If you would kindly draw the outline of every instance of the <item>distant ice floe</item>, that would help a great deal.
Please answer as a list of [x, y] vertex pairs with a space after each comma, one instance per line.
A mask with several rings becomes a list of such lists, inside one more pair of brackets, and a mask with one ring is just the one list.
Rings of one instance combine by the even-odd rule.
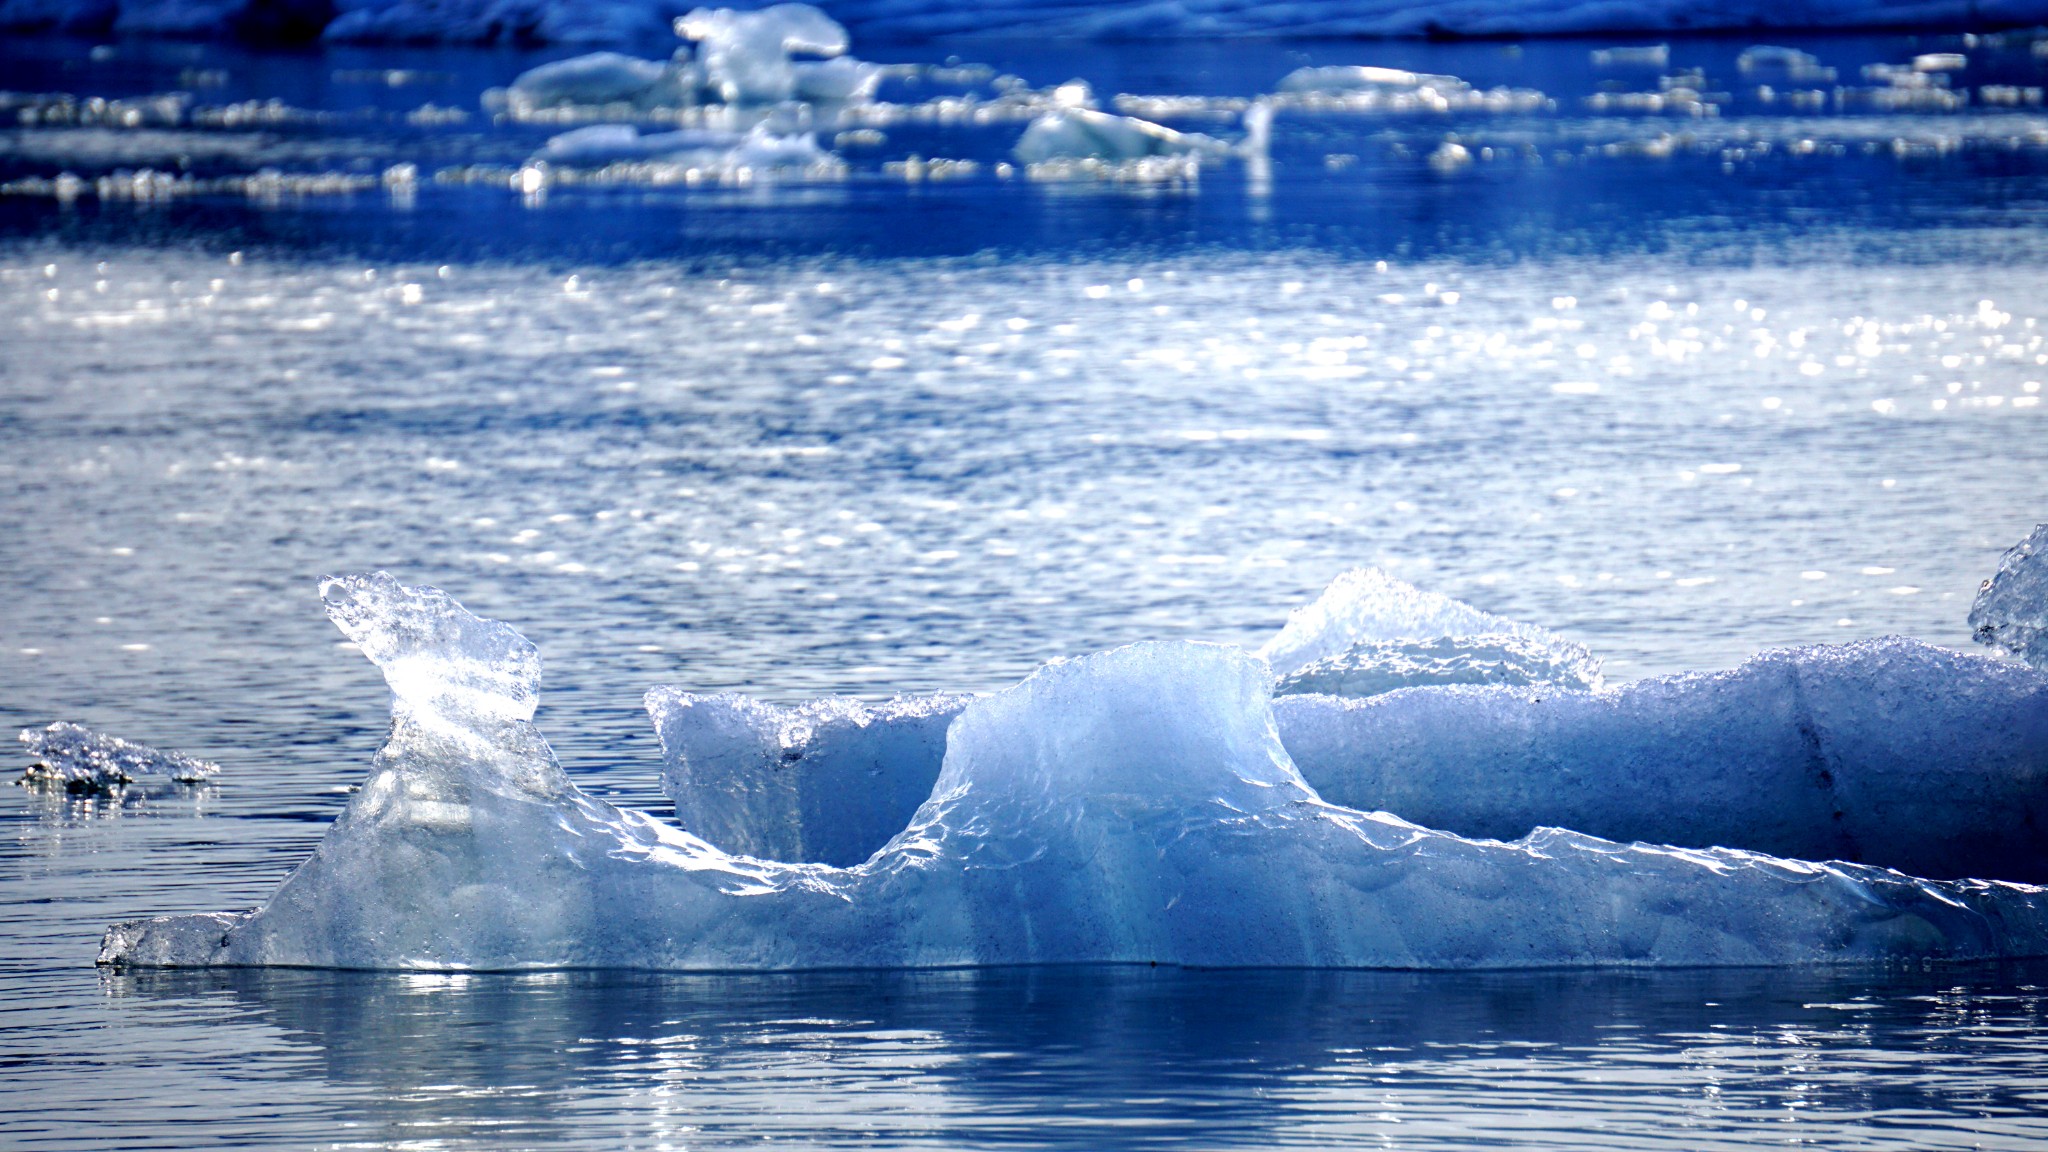
[[220, 772], [218, 765], [176, 752], [160, 750], [96, 732], [76, 724], [59, 721], [40, 729], [23, 729], [18, 736], [33, 761], [16, 783], [34, 787], [58, 788], [71, 793], [111, 794], [130, 784], [165, 783], [194, 784], [207, 782]]
[[1977, 641], [2019, 659], [2044, 672], [2048, 672], [2048, 524], [2043, 524], [2004, 554], [1996, 574], [1984, 583], [1970, 610], [1968, 620]]
[[[2048, 889], [2008, 880], [1928, 880], [1865, 864], [1804, 862], [1756, 851], [1765, 842], [1907, 860], [1924, 871], [2035, 873], [2048, 862], [2036, 835], [2048, 773], [2048, 677], [2027, 668], [1895, 639], [1765, 654], [1729, 673], [1645, 681], [1615, 693], [1476, 685], [1409, 687], [1360, 699], [1274, 695], [1268, 660], [1224, 645], [1155, 641], [1046, 665], [1015, 687], [990, 695], [777, 707], [658, 688], [649, 695], [683, 829], [586, 795], [564, 774], [535, 726], [539, 653], [508, 625], [475, 617], [444, 593], [375, 574], [323, 584], [329, 616], [387, 676], [393, 728], [364, 785], [308, 860], [255, 912], [139, 920], [109, 928], [100, 961], [141, 966], [284, 965], [444, 970], [549, 968], [764, 969], [1080, 962], [1441, 968], [1926, 962], [2048, 955]], [[1283, 663], [1378, 635], [1533, 634], [1476, 608], [1356, 572], [1292, 619], [1268, 649]], [[1543, 825], [1553, 813], [1740, 847], [1665, 847]], [[1511, 842], [1436, 831], [1383, 809], [1388, 799], [1446, 823], [1527, 832]]]
[[[1781, 3], [1650, 0], [1625, 6], [1557, 0], [1535, 3], [1423, 3], [1418, 0], [1184, 0], [1098, 0], [1092, 3], [1015, 0], [976, 5], [941, 5], [903, 0], [825, 0], [825, 12], [863, 35], [903, 39], [969, 35], [1117, 39], [1245, 36], [1336, 37], [1500, 36], [1522, 34], [1699, 32], [1756, 29], [1831, 29], [2041, 24], [2048, 21], [2048, 4], [2038, 0], [1789, 0]], [[0, 0], [0, 27], [192, 35], [225, 35], [238, 29], [324, 33], [329, 39], [503, 43], [621, 43], [644, 37], [682, 13], [675, 0], [337, 0], [331, 5], [304, 0]]]

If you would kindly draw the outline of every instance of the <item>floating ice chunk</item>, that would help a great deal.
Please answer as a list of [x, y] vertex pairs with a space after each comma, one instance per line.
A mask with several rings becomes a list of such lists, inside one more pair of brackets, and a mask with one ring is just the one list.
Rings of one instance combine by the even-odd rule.
[[764, 175], [824, 180], [844, 178], [846, 164], [805, 131], [782, 135], [775, 124], [763, 122], [743, 134], [699, 129], [642, 135], [630, 125], [595, 125], [556, 136], [524, 169], [540, 187], [565, 184], [658, 186], [677, 183], [742, 182]]
[[734, 694], [702, 696], [660, 686], [648, 692], [645, 702], [664, 749], [663, 786], [683, 827], [728, 852], [773, 859], [851, 866], [866, 860], [903, 829], [930, 792], [944, 755], [947, 728], [972, 697], [952, 695], [902, 697], [875, 708], [851, 699], [822, 700], [786, 709]]
[[[801, 96], [801, 70], [790, 60], [793, 53], [827, 57], [839, 57], [850, 46], [847, 31], [818, 8], [786, 2], [755, 11], [699, 8], [674, 21], [676, 35], [699, 43], [699, 59], [707, 82], [723, 102], [735, 104], [771, 104]], [[812, 83], [825, 90], [845, 85], [846, 77], [839, 73], [823, 73], [811, 68]]]
[[643, 134], [635, 126], [619, 124], [598, 124], [574, 130], [549, 138], [539, 157], [551, 163], [595, 164], [666, 157], [705, 152], [726, 153], [740, 145], [747, 138], [740, 133], [709, 130], [688, 130]]
[[607, 51], [552, 62], [521, 73], [505, 91], [507, 107], [515, 116], [525, 117], [543, 109], [578, 106], [628, 105], [640, 109], [694, 105], [699, 81], [698, 69], [687, 61], [650, 61]]
[[1836, 80], [1837, 72], [1834, 68], [1822, 65], [1817, 57], [1798, 49], [1771, 45], [1755, 45], [1745, 49], [1737, 58], [1737, 68], [1745, 77], [1780, 83], [1827, 83]]
[[1639, 46], [1624, 46], [1593, 50], [1590, 55], [1592, 64], [1597, 68], [1648, 68], [1663, 69], [1669, 65], [1670, 51], [1668, 43]]
[[1585, 650], [1539, 627], [1506, 619], [1439, 593], [1422, 590], [1375, 568], [1354, 568], [1339, 575], [1314, 602], [1291, 611], [1284, 627], [1257, 651], [1281, 674], [1289, 674], [1315, 661], [1341, 655], [1362, 643], [1435, 639], [1441, 637], [1514, 636], [1540, 646], [1567, 645], [1581, 653]]
[[1325, 66], [1300, 68], [1284, 77], [1277, 85], [1277, 91], [1289, 93], [1381, 91], [1407, 91], [1428, 86], [1442, 92], [1456, 92], [1470, 89], [1470, 84], [1455, 76], [1423, 74], [1397, 69], [1372, 66]]
[[1960, 53], [1939, 52], [1916, 55], [1911, 63], [1914, 71], [1924, 73], [1940, 73], [1964, 70], [1968, 64], [1967, 57]]
[[1974, 639], [2048, 673], [2048, 524], [2043, 524], [2005, 553], [1995, 574], [1982, 585], [1968, 616]]
[[882, 66], [842, 56], [822, 61], [798, 61], [792, 63], [795, 99], [814, 102], [860, 103], [871, 99], [884, 72]]
[[1799, 964], [1924, 958], [1967, 959], [2048, 954], [2048, 891], [2023, 885], [1929, 882], [1853, 865], [1805, 864], [1727, 850], [1681, 851], [1543, 829], [1520, 843], [1477, 842], [1321, 802], [1275, 737], [1267, 665], [1233, 648], [1184, 642], [1141, 644], [1045, 667], [1012, 689], [970, 703], [953, 724], [937, 786], [900, 835], [853, 870], [734, 857], [645, 815], [616, 809], [570, 786], [529, 720], [534, 654], [508, 627], [472, 617], [442, 593], [371, 576], [328, 584], [330, 612], [383, 668], [394, 692], [394, 728], [367, 782], [313, 853], [257, 911], [241, 916], [182, 916], [113, 925], [102, 942], [102, 963], [169, 966], [284, 965], [446, 970], [575, 967], [762, 969], [1094, 962], [1439, 968], [1625, 965]]
[[1462, 144], [1455, 141], [1445, 140], [1427, 158], [1428, 165], [1438, 173], [1447, 175], [1461, 170], [1471, 164], [1473, 160], [1470, 150]]
[[1693, 846], [1724, 845], [1785, 856], [1852, 860], [1930, 876], [2048, 880], [2048, 711], [2048, 677], [2014, 665], [1891, 637], [1852, 645], [1767, 651], [1731, 671], [1643, 680], [1603, 694], [1500, 688], [1421, 689], [1358, 700], [1292, 695], [1275, 701], [1280, 733], [1304, 774], [1334, 803], [1394, 811], [1411, 820], [1468, 836], [1511, 838], [1554, 824], [1605, 837]]
[[1135, 161], [1154, 157], [1170, 157], [1228, 153], [1229, 149], [1223, 142], [1199, 133], [1183, 133], [1149, 121], [1078, 107], [1069, 107], [1037, 117], [1027, 128], [1013, 151], [1015, 158], [1028, 165], [1067, 160]]
[[218, 765], [175, 752], [163, 751], [92, 731], [80, 725], [59, 721], [41, 729], [23, 729], [18, 737], [34, 760], [17, 783], [40, 787], [58, 787], [71, 792], [110, 793], [127, 784], [156, 780], [187, 784], [203, 783], [219, 773]]
[[1473, 636], [1446, 636], [1423, 640], [1363, 640], [1342, 652], [1310, 662], [1281, 677], [1275, 686], [1275, 695], [1314, 694], [1360, 698], [1381, 694], [1398, 688], [1460, 684], [1493, 684], [1596, 692], [1601, 686], [1600, 663], [1585, 647], [1560, 638], [1546, 643], [1507, 633]]

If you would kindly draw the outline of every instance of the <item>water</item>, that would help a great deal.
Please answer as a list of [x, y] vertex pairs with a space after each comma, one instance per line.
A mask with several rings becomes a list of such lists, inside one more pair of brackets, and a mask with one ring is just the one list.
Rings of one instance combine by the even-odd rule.
[[[2002, 550], [2043, 517], [2047, 122], [2036, 107], [1983, 107], [1982, 86], [2042, 82], [2024, 40], [1972, 49], [1970, 108], [1948, 115], [1767, 108], [1732, 73], [1736, 42], [1678, 43], [1673, 71], [1698, 63], [1732, 98], [1712, 119], [1592, 113], [1587, 96], [1657, 88], [1657, 75], [1590, 72], [1586, 45], [973, 46], [970, 55], [1044, 85], [1081, 74], [1101, 93], [1252, 95], [1300, 64], [1378, 62], [1543, 90], [1557, 110], [1522, 116], [1280, 118], [1270, 183], [1231, 160], [1189, 186], [1041, 185], [991, 174], [1020, 127], [899, 129], [835, 183], [549, 190], [423, 179], [415, 192], [54, 200], [17, 182], [153, 165], [205, 179], [517, 166], [554, 128], [489, 123], [475, 99], [540, 56], [448, 51], [255, 55], [219, 47], [0, 43], [0, 88], [125, 98], [186, 86], [205, 107], [275, 97], [306, 116], [251, 127], [58, 125], [0, 129], [0, 355], [0, 727], [71, 719], [222, 762], [218, 787], [89, 801], [0, 792], [2, 1134], [10, 1146], [304, 1146], [1159, 1145], [2033, 1147], [2047, 1138], [2039, 971], [1422, 975], [1065, 970], [739, 977], [408, 978], [314, 973], [110, 974], [89, 966], [103, 924], [133, 915], [252, 907], [316, 841], [383, 734], [383, 686], [319, 616], [319, 575], [382, 566], [522, 627], [548, 660], [540, 722], [580, 783], [620, 802], [661, 810], [644, 688], [741, 689], [772, 699], [1005, 686], [1044, 659], [1162, 635], [1256, 643], [1341, 568], [1364, 562], [1589, 644], [1615, 679], [1732, 664], [1760, 647], [1902, 632], [1965, 648], [1967, 602]], [[1841, 72], [1954, 44], [1876, 36], [1801, 42]], [[973, 179], [911, 185], [882, 167], [912, 150], [982, 160]], [[1452, 132], [1481, 160], [1441, 173], [1422, 159]], [[874, 60], [944, 60], [957, 46], [855, 46]], [[426, 104], [469, 111], [462, 123], [407, 122]]]

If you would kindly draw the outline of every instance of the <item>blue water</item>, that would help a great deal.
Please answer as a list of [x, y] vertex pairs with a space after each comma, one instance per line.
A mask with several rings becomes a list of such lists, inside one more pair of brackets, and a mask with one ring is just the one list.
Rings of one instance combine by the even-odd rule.
[[[641, 691], [660, 682], [776, 698], [1003, 687], [1046, 659], [1164, 635], [1256, 643], [1339, 569], [1361, 563], [1563, 632], [1604, 656], [1611, 679], [1731, 665], [1761, 647], [1901, 632], [1968, 648], [1963, 612], [2002, 549], [2046, 517], [2048, 119], [2037, 106], [1984, 106], [1983, 86], [2044, 83], [2030, 45], [1884, 36], [1800, 41], [1841, 73], [1931, 50], [1968, 49], [1970, 106], [1955, 113], [1791, 112], [1760, 104], [1732, 69], [1740, 41], [1676, 42], [1670, 72], [1698, 66], [1731, 97], [1716, 117], [1592, 114], [1586, 96], [1657, 88], [1657, 73], [1593, 71], [1586, 44], [855, 45], [876, 61], [981, 60], [1041, 86], [1083, 76], [1100, 94], [1254, 95], [1300, 64], [1381, 63], [1542, 90], [1557, 109], [1520, 116], [1279, 118], [1270, 185], [1230, 160], [1187, 187], [1033, 183], [992, 174], [1022, 125], [896, 129], [833, 184], [514, 190], [432, 177], [469, 164], [515, 169], [554, 129], [490, 123], [476, 98], [547, 54], [339, 49], [263, 54], [215, 46], [0, 41], [0, 89], [123, 98], [188, 87], [198, 108], [276, 98], [290, 114], [265, 127], [0, 127], [0, 726], [68, 719], [221, 761], [218, 786], [93, 801], [0, 791], [0, 1143], [17, 1147], [1232, 1146], [2026, 1148], [2048, 1141], [2039, 971], [1421, 975], [1068, 970], [734, 977], [398, 977], [312, 973], [106, 974], [90, 966], [104, 923], [139, 915], [252, 907], [309, 850], [382, 739], [383, 685], [319, 616], [319, 575], [382, 566], [522, 628], [548, 661], [540, 722], [580, 784], [661, 811]], [[417, 192], [56, 201], [21, 182], [149, 167], [213, 180], [261, 171], [374, 177], [402, 162], [422, 171]], [[909, 184], [882, 166], [913, 151], [983, 162], [961, 182]], [[1485, 159], [1442, 173], [1422, 159], [1450, 134]], [[408, 124], [424, 104], [467, 111], [462, 123]]]

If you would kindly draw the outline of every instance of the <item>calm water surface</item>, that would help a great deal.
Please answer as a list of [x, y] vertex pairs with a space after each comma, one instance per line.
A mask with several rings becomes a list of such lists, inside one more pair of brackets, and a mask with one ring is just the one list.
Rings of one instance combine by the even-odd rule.
[[[658, 682], [776, 698], [1004, 687], [1045, 659], [1163, 635], [1255, 643], [1344, 566], [1365, 563], [1585, 641], [1617, 679], [1733, 664], [1760, 647], [1902, 632], [1965, 648], [1967, 602], [2002, 550], [2048, 514], [2048, 123], [2036, 105], [1984, 105], [1982, 87], [2043, 82], [2025, 40], [1972, 52], [1956, 113], [1792, 112], [1756, 103], [1724, 42], [1675, 45], [1670, 73], [1697, 66], [1733, 95], [1711, 119], [1593, 114], [1589, 95], [1659, 88], [1659, 76], [1591, 72], [1585, 45], [1293, 45], [976, 49], [1036, 85], [1084, 75], [1101, 93], [1252, 95], [1301, 63], [1387, 63], [1544, 90], [1556, 109], [1525, 117], [1279, 119], [1269, 186], [1232, 161], [1188, 188], [905, 183], [853, 148], [849, 179], [829, 187], [564, 189], [536, 201], [499, 186], [427, 182], [411, 197], [190, 195], [152, 204], [0, 194], [0, 726], [68, 719], [220, 760], [219, 786], [86, 802], [0, 790], [0, 1143], [13, 1147], [1219, 1146], [2029, 1148], [2048, 1142], [2042, 977], [2033, 966], [1904, 972], [1430, 975], [1072, 970], [758, 976], [423, 977], [295, 972], [110, 974], [90, 962], [110, 919], [253, 906], [310, 849], [383, 735], [383, 685], [321, 618], [313, 587], [323, 573], [383, 567], [522, 627], [549, 665], [539, 721], [586, 788], [659, 811], [655, 742], [636, 701]], [[539, 57], [451, 52], [251, 55], [215, 47], [0, 44], [0, 88], [124, 98], [192, 86], [201, 105], [268, 99], [317, 116], [246, 127], [61, 125], [0, 128], [0, 183], [162, 166], [208, 178], [521, 164], [548, 130], [487, 123], [475, 98]], [[1962, 44], [1887, 37], [1803, 42], [1841, 72]], [[1019, 127], [895, 139], [889, 146], [996, 161]], [[1420, 158], [1451, 134], [1495, 157], [1441, 173]], [[951, 48], [856, 46], [874, 60], [942, 60]], [[471, 111], [456, 123], [405, 118], [425, 104]]]

